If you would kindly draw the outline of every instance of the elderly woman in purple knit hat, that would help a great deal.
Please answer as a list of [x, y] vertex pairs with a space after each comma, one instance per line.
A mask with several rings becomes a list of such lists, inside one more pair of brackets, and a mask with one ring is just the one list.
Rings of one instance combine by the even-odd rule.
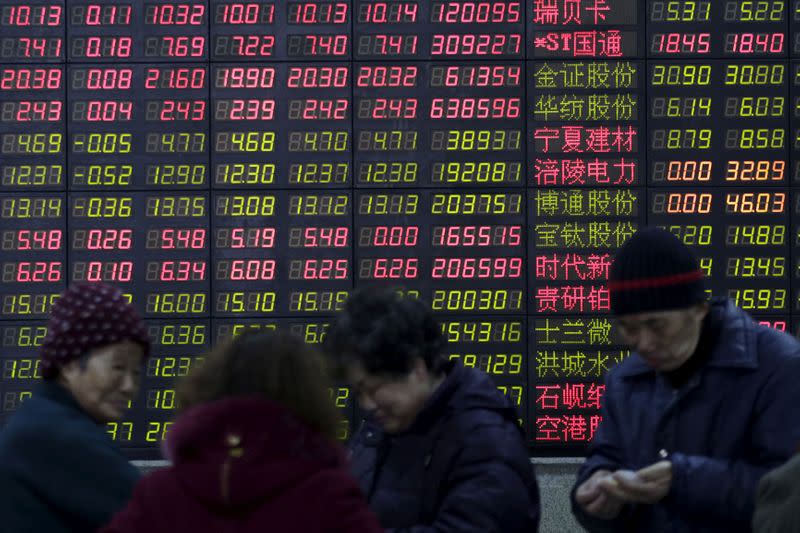
[[0, 527], [7, 532], [92, 532], [109, 520], [129, 499], [138, 474], [106, 434], [104, 424], [122, 417], [138, 391], [142, 364], [150, 349], [144, 322], [118, 289], [101, 283], [76, 284], [66, 290], [52, 307], [47, 334], [40, 353], [43, 382], [0, 432]]

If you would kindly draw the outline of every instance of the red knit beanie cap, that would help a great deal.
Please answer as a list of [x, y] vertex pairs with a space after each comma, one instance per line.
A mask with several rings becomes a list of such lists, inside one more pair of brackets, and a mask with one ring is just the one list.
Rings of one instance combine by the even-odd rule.
[[94, 282], [71, 285], [52, 306], [46, 336], [40, 350], [41, 368], [43, 379], [52, 379], [58, 375], [59, 368], [97, 348], [125, 341], [131, 341], [142, 346], [145, 358], [149, 355], [150, 343], [145, 325], [135, 308], [127, 302], [122, 292], [118, 288], [102, 283]]

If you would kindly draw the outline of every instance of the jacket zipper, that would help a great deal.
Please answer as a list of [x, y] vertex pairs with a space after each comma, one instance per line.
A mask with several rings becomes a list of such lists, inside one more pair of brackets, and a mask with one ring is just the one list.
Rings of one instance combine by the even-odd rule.
[[380, 443], [378, 445], [376, 451], [376, 457], [375, 466], [366, 501], [371, 502], [377, 485], [380, 474], [388, 455], [390, 444], [389, 440], [384, 436]]

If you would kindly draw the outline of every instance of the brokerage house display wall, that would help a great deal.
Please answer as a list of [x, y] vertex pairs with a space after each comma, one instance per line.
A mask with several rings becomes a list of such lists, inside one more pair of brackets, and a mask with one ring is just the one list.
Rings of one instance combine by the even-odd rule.
[[[108, 428], [132, 458], [155, 458], [175, 409], [174, 377], [185, 374], [211, 344], [246, 327], [288, 328], [313, 343], [322, 342], [330, 319], [354, 287], [374, 283], [399, 284], [407, 295], [427, 300], [442, 320], [450, 356], [489, 373], [517, 406], [534, 455], [580, 455], [597, 428], [605, 372], [628, 354], [613, 331], [605, 282], [613, 252], [642, 224], [665, 226], [697, 250], [714, 296], [728, 295], [769, 326], [794, 331], [799, 313], [798, 276], [800, 65], [800, 1], [489, 0], [169, 1], [0, 0], [0, 422], [28, 397], [38, 375], [36, 350], [44, 336], [48, 308], [69, 282], [102, 280], [122, 286], [147, 320], [156, 346], [140, 394], [127, 419]], [[350, 433], [356, 410], [350, 391], [342, 385], [330, 393], [347, 416], [341, 437]]]

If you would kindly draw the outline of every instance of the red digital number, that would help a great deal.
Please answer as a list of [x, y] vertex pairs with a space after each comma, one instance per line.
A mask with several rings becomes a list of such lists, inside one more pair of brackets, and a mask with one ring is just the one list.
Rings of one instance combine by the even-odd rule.
[[201, 228], [189, 228], [185, 229], [167, 228], [161, 229], [161, 249], [201, 249], [205, 247], [206, 230]]
[[37, 261], [35, 262], [19, 262], [17, 265], [16, 282], [26, 283], [37, 282], [35, 283], [46, 282], [56, 282], [61, 281], [62, 273], [62, 262], [51, 262]]
[[348, 86], [349, 71], [349, 67], [290, 67], [287, 83], [287, 87], [292, 88], [344, 88]]
[[357, 81], [357, 87], [415, 87], [417, 79], [418, 69], [416, 66], [360, 66]]
[[418, 226], [377, 226], [374, 230], [372, 245], [378, 247], [407, 247], [416, 246], [418, 242], [419, 230]]
[[374, 266], [371, 277], [375, 279], [414, 279], [418, 277], [418, 264], [419, 260], [416, 258], [376, 258], [374, 264]]
[[39, 250], [60, 250], [62, 242], [62, 230], [25, 230], [19, 230], [16, 236], [17, 244], [18, 251]]
[[236, 260], [232, 260], [230, 264], [230, 280], [235, 281], [269, 281], [274, 279], [275, 275], [276, 260], [271, 260], [251, 259], [245, 260], [240, 259]]
[[206, 71], [202, 68], [172, 68], [164, 70], [157, 68], [148, 68], [146, 72], [145, 88], [150, 89], [166, 88], [173, 89], [201, 89], [205, 88], [205, 77]]
[[206, 262], [202, 261], [165, 261], [161, 263], [159, 275], [159, 281], [167, 282], [176, 281], [201, 281], [205, 279], [206, 267]]
[[522, 39], [520, 34], [435, 34], [433, 38], [431, 55], [479, 55], [494, 56], [506, 54], [520, 54]]
[[33, 121], [56, 122], [61, 120], [62, 102], [58, 101], [33, 101], [23, 100], [18, 103], [17, 111], [14, 117], [16, 122], [29, 122]]
[[62, 71], [57, 68], [43, 68], [29, 69], [25, 68], [21, 69], [5, 68], [0, 75], [0, 90], [53, 90], [61, 88]]
[[91, 68], [86, 71], [86, 88], [93, 90], [126, 90], [131, 88], [132, 76], [132, 69], [100, 68]]
[[269, 57], [273, 54], [275, 39], [274, 35], [232, 35], [234, 50], [234, 55], [249, 57]]

